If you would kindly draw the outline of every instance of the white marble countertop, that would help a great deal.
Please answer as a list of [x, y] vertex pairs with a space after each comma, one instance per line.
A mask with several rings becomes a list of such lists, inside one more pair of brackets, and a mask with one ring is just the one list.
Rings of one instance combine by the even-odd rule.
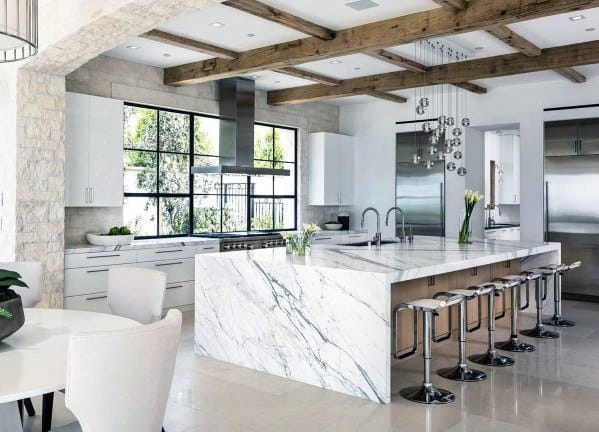
[[[374, 247], [355, 247], [335, 245], [315, 245], [310, 256], [294, 256], [287, 254], [284, 248], [229, 252], [225, 254], [210, 254], [205, 257], [217, 257], [234, 260], [250, 260], [257, 263], [273, 264], [277, 263], [326, 269], [349, 270], [383, 274], [389, 283], [415, 279], [486, 265], [507, 260], [521, 258], [561, 249], [560, 243], [534, 243], [518, 241], [496, 240], [480, 240], [468, 245], [459, 245], [457, 239], [451, 238], [416, 236], [414, 244], [396, 243], [384, 245], [379, 249]], [[203, 255], [196, 258], [201, 259]]]
[[220, 239], [197, 237], [178, 237], [174, 238], [160, 238], [154, 239], [134, 240], [131, 245], [113, 246], [98, 246], [89, 244], [69, 245], [65, 246], [65, 254], [93, 253], [143, 249], [154, 248], [163, 248], [187, 246], [192, 246], [200, 244], [216, 244], [220, 243]]

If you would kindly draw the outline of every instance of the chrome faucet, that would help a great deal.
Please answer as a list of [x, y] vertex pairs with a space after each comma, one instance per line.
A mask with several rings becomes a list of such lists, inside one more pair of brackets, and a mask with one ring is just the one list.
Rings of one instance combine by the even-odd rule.
[[401, 215], [401, 221], [402, 225], [400, 239], [402, 243], [406, 238], [411, 243], [413, 242], [414, 238], [412, 234], [412, 229], [411, 224], [409, 224], [410, 230], [410, 235], [406, 237], [405, 226], [405, 214], [404, 210], [397, 206], [394, 206], [388, 210], [386, 217], [385, 225], [388, 226], [389, 224], [389, 217], [392, 212], [395, 211], [399, 212]]
[[381, 246], [381, 236], [382, 238], [380, 227], [380, 214], [379, 212], [376, 208], [372, 207], [367, 207], [363, 212], [361, 218], [361, 225], [362, 229], [364, 227], [365, 215], [368, 211], [372, 211], [376, 214], [377, 220], [377, 231], [373, 239], [376, 244], [377, 248]]
[[499, 205], [495, 204], [488, 204], [485, 208], [488, 212], [487, 225], [485, 226], [490, 227], [496, 224], [495, 220], [492, 215], [492, 211], [496, 209], [498, 210], [498, 216], [501, 216], [501, 209]]

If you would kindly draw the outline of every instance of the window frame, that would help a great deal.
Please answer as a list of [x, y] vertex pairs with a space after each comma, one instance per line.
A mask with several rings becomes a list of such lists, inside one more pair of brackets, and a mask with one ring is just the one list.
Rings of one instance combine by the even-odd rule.
[[[214, 196], [219, 197], [220, 211], [220, 230], [213, 233], [229, 233], [250, 231], [271, 232], [293, 231], [297, 230], [298, 213], [298, 128], [262, 122], [254, 122], [254, 126], [261, 126], [271, 128], [273, 132], [273, 160], [253, 159], [257, 161], [272, 162], [273, 166], [277, 163], [289, 164], [293, 165], [293, 194], [276, 195], [275, 190], [275, 175], [272, 179], [272, 194], [251, 194], [251, 184], [252, 176], [245, 176], [246, 192], [246, 229], [242, 231], [223, 231], [223, 207], [225, 194], [223, 192], [223, 175], [220, 176], [221, 194], [210, 194], [196, 193], [194, 189], [194, 175], [190, 172], [196, 156], [205, 157], [219, 157], [214, 155], [206, 155], [195, 152], [195, 117], [222, 120], [219, 116], [208, 114], [161, 107], [130, 102], [124, 102], [124, 108], [129, 107], [156, 110], [156, 148], [152, 150], [126, 147], [123, 144], [123, 151], [142, 151], [156, 154], [156, 192], [123, 192], [123, 198], [151, 198], [156, 200], [156, 235], [144, 236], [135, 236], [135, 239], [146, 239], [186, 237], [193, 235], [211, 234], [211, 232], [194, 233], [194, 197], [199, 196]], [[189, 116], [189, 152], [164, 151], [160, 149], [160, 111]], [[189, 186], [188, 193], [160, 193], [160, 158], [161, 154], [187, 156], [189, 161], [188, 166]], [[188, 233], [160, 235], [160, 198], [189, 198], [189, 214]], [[272, 213], [273, 225], [272, 229], [252, 229], [251, 213], [252, 209], [251, 202], [256, 199], [272, 199]], [[293, 156], [295, 161], [276, 161], [274, 149], [275, 141], [275, 132], [278, 129], [293, 131], [294, 143]], [[276, 229], [275, 222], [276, 209], [275, 204], [277, 199], [288, 200], [293, 200], [293, 227]]]

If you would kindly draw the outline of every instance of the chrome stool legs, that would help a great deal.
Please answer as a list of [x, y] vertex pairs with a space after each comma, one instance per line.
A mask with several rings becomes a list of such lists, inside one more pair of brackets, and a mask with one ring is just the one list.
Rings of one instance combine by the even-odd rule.
[[498, 354], [495, 345], [495, 289], [488, 294], [488, 349], [486, 353], [473, 355], [468, 357], [470, 361], [482, 365], [500, 367], [512, 366], [515, 362], [512, 358]]
[[470, 382], [478, 382], [486, 380], [487, 376], [484, 372], [478, 370], [474, 370], [469, 367], [466, 362], [466, 317], [467, 301], [465, 298], [459, 305], [459, 361], [457, 366], [440, 369], [437, 373], [444, 378], [457, 381]]
[[555, 312], [553, 317], [542, 322], [547, 325], [555, 326], [560, 327], [572, 327], [577, 324], [573, 321], [567, 320], [562, 317], [561, 295], [562, 293], [562, 279], [564, 272], [580, 266], [581, 262], [578, 261], [568, 266], [564, 266], [562, 270], [557, 272], [554, 277], [554, 294]]
[[[518, 311], [520, 308], [519, 295], [522, 285], [520, 284], [511, 287], [511, 306], [512, 310], [511, 317], [511, 327], [510, 340], [495, 343], [495, 347], [500, 350], [512, 352], [531, 352], [535, 351], [535, 347], [530, 344], [522, 342], [518, 339], [517, 321], [518, 317]], [[529, 285], [529, 281], [526, 281], [528, 291]]]
[[424, 347], [423, 351], [424, 367], [424, 377], [422, 385], [405, 388], [400, 391], [401, 396], [411, 401], [426, 404], [445, 404], [453, 402], [456, 399], [454, 394], [446, 390], [436, 388], [431, 381], [431, 354], [432, 332], [432, 312], [424, 310], [423, 312], [423, 324], [424, 333], [423, 337]]
[[544, 274], [542, 278], [535, 281], [535, 289], [537, 308], [536, 320], [536, 325], [534, 328], [520, 331], [520, 334], [525, 336], [543, 339], [554, 339], [559, 338], [559, 334], [545, 329], [542, 318], [544, 296], [543, 294], [546, 290], [548, 277]]

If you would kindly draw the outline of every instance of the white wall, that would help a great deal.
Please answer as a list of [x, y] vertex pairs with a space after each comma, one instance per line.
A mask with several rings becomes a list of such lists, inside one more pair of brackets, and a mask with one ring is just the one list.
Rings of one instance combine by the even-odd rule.
[[[521, 217], [522, 241], [541, 241], [543, 236], [543, 121], [562, 119], [588, 117], [599, 117], [599, 108], [558, 111], [544, 113], [542, 109], [561, 106], [570, 106], [599, 103], [599, 79], [595, 78], [584, 84], [573, 84], [557, 76], [557, 81], [497, 88], [484, 95], [469, 95], [468, 106], [473, 127], [489, 127], [495, 125], [519, 124], [521, 143]], [[340, 117], [340, 132], [355, 136], [356, 156], [355, 205], [351, 208], [353, 225], [359, 225], [359, 212], [367, 206], [372, 205], [383, 211], [394, 205], [395, 188], [395, 133], [415, 130], [412, 125], [396, 125], [395, 121], [406, 121], [414, 118], [414, 106], [412, 98], [406, 105], [383, 101], [366, 104], [342, 106]], [[459, 213], [463, 206], [462, 197], [465, 181], [454, 173], [447, 173], [447, 192], [446, 222], [448, 235], [455, 235]], [[391, 222], [388, 227], [382, 227], [384, 236], [394, 236], [394, 226]], [[368, 230], [374, 230], [374, 218], [367, 218]], [[467, 145], [464, 158], [467, 168], [469, 164], [469, 150]]]

